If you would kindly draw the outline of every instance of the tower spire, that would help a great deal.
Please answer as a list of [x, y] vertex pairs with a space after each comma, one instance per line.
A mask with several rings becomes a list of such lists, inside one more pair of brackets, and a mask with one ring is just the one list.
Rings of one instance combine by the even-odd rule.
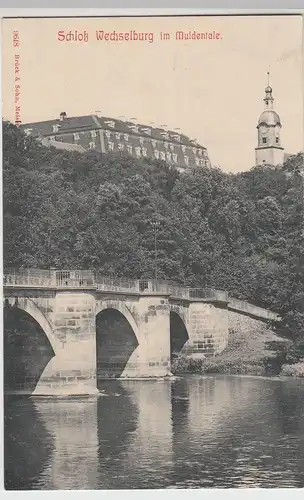
[[274, 99], [272, 95], [272, 88], [270, 85], [270, 71], [267, 71], [267, 85], [265, 89], [265, 95], [264, 100], [266, 109], [272, 109], [273, 105]]

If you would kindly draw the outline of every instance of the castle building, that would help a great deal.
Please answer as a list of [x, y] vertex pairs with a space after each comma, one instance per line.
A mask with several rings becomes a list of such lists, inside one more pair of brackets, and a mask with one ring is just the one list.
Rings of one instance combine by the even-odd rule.
[[268, 74], [268, 84], [265, 90], [265, 96], [264, 98], [265, 108], [260, 117], [257, 125], [258, 133], [258, 145], [255, 149], [255, 160], [256, 166], [264, 164], [271, 165], [278, 165], [283, 163], [287, 155], [284, 155], [284, 148], [282, 147], [280, 133], [282, 125], [279, 115], [273, 108], [274, 99], [272, 93], [272, 89], [269, 84], [269, 72]]
[[198, 144], [197, 141], [177, 132], [110, 118], [102, 117], [98, 114], [94, 115], [74, 117], [69, 118], [63, 111], [58, 119], [34, 123], [23, 124], [21, 127], [26, 134], [34, 136], [47, 146], [66, 150], [82, 152], [95, 149], [103, 153], [108, 153], [112, 152], [130, 155], [136, 158], [148, 158], [163, 161], [173, 166], [180, 171], [185, 171], [192, 168], [203, 166], [209, 166], [210, 162], [206, 148]]

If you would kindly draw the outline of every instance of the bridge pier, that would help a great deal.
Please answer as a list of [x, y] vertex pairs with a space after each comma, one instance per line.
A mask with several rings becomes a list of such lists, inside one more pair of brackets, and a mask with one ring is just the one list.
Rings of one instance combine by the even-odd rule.
[[52, 318], [54, 332], [57, 342], [55, 356], [48, 364], [40, 378], [33, 395], [92, 395], [98, 393], [96, 382], [96, 341], [95, 318], [95, 300], [92, 294], [77, 292], [58, 292], [55, 297]]
[[86, 340], [74, 341], [67, 341], [59, 348], [52, 359], [48, 364], [40, 378], [32, 394], [34, 396], [66, 396], [91, 395], [98, 394], [96, 383], [96, 378], [95, 341], [95, 337]]
[[138, 327], [138, 346], [136, 356], [136, 365], [130, 371], [131, 358], [122, 376], [128, 377], [133, 376], [146, 378], [153, 377], [162, 377], [171, 375], [170, 342], [170, 317], [168, 295], [149, 294], [140, 296], [133, 313], [136, 319]]
[[[96, 305], [96, 315], [107, 310], [119, 311], [127, 321], [134, 334], [137, 346], [129, 355], [129, 359], [125, 359], [125, 365], [123, 370], [120, 374], [120, 378], [141, 378], [162, 377], [171, 375], [170, 350], [170, 323], [168, 294], [148, 293], [131, 297], [105, 297], [97, 298]], [[115, 365], [123, 353], [124, 348], [123, 344], [128, 345], [127, 331], [120, 332], [120, 339], [118, 344], [116, 336], [119, 332], [119, 325], [116, 332], [104, 332], [108, 340], [103, 344], [99, 336], [103, 336], [102, 327], [97, 327], [97, 338], [98, 378], [114, 377], [119, 370]], [[110, 359], [104, 359], [108, 355]]]

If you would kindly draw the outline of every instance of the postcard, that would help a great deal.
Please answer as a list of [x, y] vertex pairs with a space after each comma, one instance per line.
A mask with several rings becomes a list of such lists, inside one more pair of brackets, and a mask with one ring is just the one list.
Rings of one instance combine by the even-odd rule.
[[2, 20], [3, 182], [3, 278], [5, 434], [4, 477], [6, 490], [94, 490], [258, 488], [304, 488], [304, 375], [303, 174], [303, 19], [302, 15], [235, 15], [7, 18]]

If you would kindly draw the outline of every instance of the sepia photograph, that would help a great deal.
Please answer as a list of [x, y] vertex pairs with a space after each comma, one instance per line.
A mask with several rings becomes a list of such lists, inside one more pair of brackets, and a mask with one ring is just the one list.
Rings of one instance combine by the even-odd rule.
[[3, 349], [4, 387], [4, 489], [9, 490], [126, 490], [304, 488], [304, 288], [303, 15], [235, 15], [2, 18]]

